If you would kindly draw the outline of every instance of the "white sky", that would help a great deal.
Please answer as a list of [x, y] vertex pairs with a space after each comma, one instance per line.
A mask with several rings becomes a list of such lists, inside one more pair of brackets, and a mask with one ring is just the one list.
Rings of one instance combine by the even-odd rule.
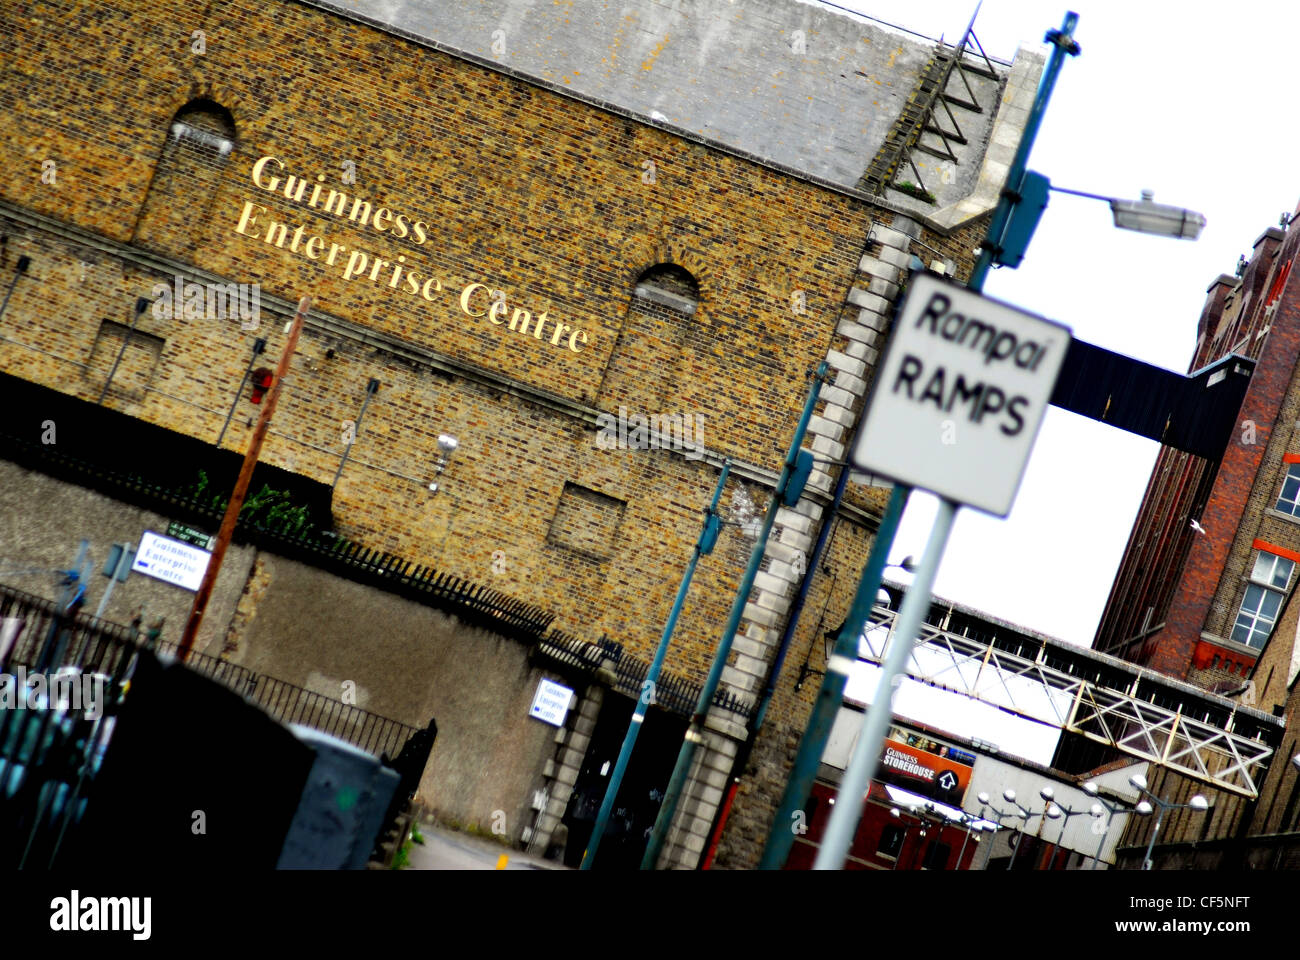
[[[984, 0], [974, 30], [988, 54], [1009, 61], [1020, 44], [1040, 47], [1044, 32], [1061, 26], [1067, 8], [1080, 14], [1075, 36], [1083, 51], [1062, 69], [1028, 165], [1060, 187], [1134, 199], [1150, 188], [1158, 201], [1203, 212], [1209, 223], [1196, 243], [1114, 229], [1108, 204], [1054, 192], [1022, 267], [992, 271], [984, 293], [1069, 325], [1077, 337], [1183, 373], [1190, 361], [1206, 289], [1219, 274], [1229, 274], [1263, 231], [1297, 206], [1300, 178], [1293, 170], [1300, 151], [1300, 126], [1293, 117], [1294, 44], [1300, 37], [1300, 6], [1263, 1], [1159, 3], [1130, 0], [1079, 0], [1059, 6], [1023, 0]], [[1069, 641], [1090, 646], [1159, 445], [1058, 409], [1049, 408], [1012, 512], [1005, 522], [965, 509], [959, 514], [934, 593]], [[972, 0], [836, 0], [842, 5], [934, 37], [959, 38], [976, 5]], [[934, 498], [915, 493], [890, 559], [921, 554], [934, 512]]]

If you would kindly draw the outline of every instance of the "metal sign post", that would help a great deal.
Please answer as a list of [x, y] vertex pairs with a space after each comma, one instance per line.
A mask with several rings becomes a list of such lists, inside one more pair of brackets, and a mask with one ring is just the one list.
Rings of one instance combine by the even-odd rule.
[[859, 736], [813, 869], [840, 869], [852, 842], [892, 715], [892, 703], [930, 604], [933, 583], [960, 503], [1002, 516], [1009, 512], [1071, 338], [1067, 328], [924, 273], [912, 279], [874, 385], [852, 457], [853, 467], [941, 495], [940, 505], [916, 577], [905, 598], [870, 709], [865, 714]]

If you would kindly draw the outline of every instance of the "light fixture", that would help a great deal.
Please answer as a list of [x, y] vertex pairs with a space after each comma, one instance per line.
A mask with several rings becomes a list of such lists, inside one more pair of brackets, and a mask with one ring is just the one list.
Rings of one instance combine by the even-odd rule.
[[1091, 816], [1099, 819], [1104, 816], [1106, 811], [1104, 809], [1100, 804], [1094, 803], [1090, 808], [1089, 812]]
[[1143, 190], [1140, 200], [1134, 201], [1066, 189], [1051, 185], [1049, 190], [1104, 201], [1110, 203], [1115, 227], [1156, 235], [1196, 240], [1207, 222], [1204, 215], [1187, 209], [1154, 203], [1152, 190]]
[[446, 468], [451, 456], [458, 447], [459, 443], [456, 437], [448, 434], [440, 434], [437, 439], [439, 454], [435, 462], [435, 479], [428, 484], [429, 494], [438, 494], [440, 487], [439, 478]]
[[[977, 798], [980, 803], [987, 805], [991, 799], [987, 792], [982, 792], [978, 794]], [[1298, 755], [1296, 760], [1300, 760], [1300, 755]]]
[[1016, 799], [1016, 793], [1014, 789], [1010, 788], [1006, 788], [1003, 793], [1003, 796], [1006, 801], [1010, 803], [1014, 803]]
[[1144, 233], [1196, 240], [1206, 224], [1206, 218], [1201, 214], [1185, 209], [1153, 202], [1153, 191], [1143, 189], [1141, 201], [1130, 201], [1114, 199], [1110, 201], [1115, 227], [1134, 230]]
[[1202, 795], [1198, 794], [1190, 798], [1189, 805], [1193, 810], [1202, 811], [1207, 810], [1209, 805], [1207, 799]]
[[1136, 773], [1129, 777], [1129, 784], [1139, 791], [1144, 791], [1148, 788], [1148, 783], [1144, 775], [1140, 773]]
[[1046, 810], [1046, 816], [1053, 820], [1058, 819], [1063, 815], [1061, 808], [1054, 804], [1049, 803]]
[[1150, 802], [1143, 800], [1136, 805], [1135, 810], [1139, 815], [1148, 816], [1153, 812], [1153, 808]]
[[1041, 798], [1047, 801], [1051, 801], [1054, 797], [1054, 793], [1053, 788], [1049, 785], [1044, 785], [1040, 791]]
[[1296, 754], [1298, 755], [1293, 756], [1291, 760], [1292, 765], [1295, 766], [1297, 770], [1300, 770], [1300, 754]]
[[1098, 795], [1099, 791], [1097, 784], [1093, 781], [1089, 781], [1081, 785], [1082, 792], [1091, 797], [1095, 797]]

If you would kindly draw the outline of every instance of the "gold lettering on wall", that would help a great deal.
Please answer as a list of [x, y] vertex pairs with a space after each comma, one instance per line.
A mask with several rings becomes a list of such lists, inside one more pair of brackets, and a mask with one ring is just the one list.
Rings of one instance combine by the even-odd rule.
[[[244, 199], [233, 232], [340, 270], [343, 279], [373, 283], [436, 303], [435, 293], [444, 292], [442, 279], [431, 274], [423, 264], [409, 265], [405, 254], [386, 257], [313, 234], [303, 237], [310, 225], [283, 221], [274, 209]], [[316, 175], [315, 182], [287, 172], [285, 163], [271, 154], [258, 159], [251, 168], [250, 179], [254, 188], [315, 212], [347, 221], [349, 227], [371, 230], [421, 248], [430, 238], [428, 223], [384, 206], [374, 206], [369, 200], [325, 185], [325, 175]], [[589, 342], [586, 331], [523, 306], [509, 307], [500, 293], [492, 293], [486, 283], [474, 281], [460, 289], [459, 306], [465, 316], [526, 336], [531, 333], [533, 341], [578, 354]], [[494, 298], [485, 305], [484, 296]], [[321, 257], [328, 244], [328, 255]]]

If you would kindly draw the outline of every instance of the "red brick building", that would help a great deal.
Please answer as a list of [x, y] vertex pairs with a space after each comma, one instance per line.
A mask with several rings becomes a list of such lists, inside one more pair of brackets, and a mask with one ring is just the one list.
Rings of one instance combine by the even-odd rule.
[[1240, 692], [1243, 702], [1263, 707], [1284, 701], [1288, 676], [1254, 677], [1254, 669], [1274, 633], [1300, 564], [1300, 438], [1295, 427], [1300, 416], [1300, 291], [1290, 272], [1300, 241], [1300, 225], [1284, 215], [1282, 227], [1270, 227], [1257, 238], [1251, 256], [1238, 263], [1235, 276], [1221, 275], [1208, 288], [1190, 372], [1233, 355], [1254, 361], [1255, 368], [1231, 438], [1220, 461], [1210, 461], [1165, 446], [1158, 457], [1096, 636], [1095, 648], [1228, 695]]

